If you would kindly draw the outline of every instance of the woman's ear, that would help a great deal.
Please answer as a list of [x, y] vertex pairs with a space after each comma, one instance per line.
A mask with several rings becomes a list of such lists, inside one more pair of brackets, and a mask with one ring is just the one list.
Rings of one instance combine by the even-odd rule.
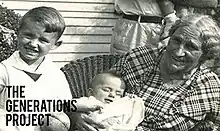
[[90, 88], [88, 90], [88, 95], [91, 96], [92, 96], [93, 92], [93, 90], [94, 89]]
[[51, 50], [53, 50], [59, 47], [63, 42], [64, 41], [58, 41], [52, 46]]

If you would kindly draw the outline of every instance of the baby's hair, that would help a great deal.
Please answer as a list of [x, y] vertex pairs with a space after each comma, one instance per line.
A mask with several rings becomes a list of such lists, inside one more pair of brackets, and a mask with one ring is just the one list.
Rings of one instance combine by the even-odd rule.
[[64, 19], [60, 13], [55, 9], [51, 7], [40, 6], [42, 7], [37, 7], [30, 10], [21, 18], [19, 29], [23, 28], [26, 25], [24, 24], [28, 24], [28, 22], [35, 22], [39, 24], [40, 24], [46, 28], [45, 32], [51, 33], [52, 32], [58, 32], [58, 38], [56, 39], [59, 39], [63, 33], [65, 29], [65, 23]]
[[90, 88], [94, 88], [94, 85], [97, 79], [100, 75], [107, 74], [109, 75], [120, 79], [122, 83], [121, 88], [124, 89], [125, 89], [125, 84], [124, 80], [123, 80], [121, 75], [118, 73], [116, 72], [118, 71], [112, 70], [108, 71], [105, 71], [96, 75], [92, 80], [90, 84]]

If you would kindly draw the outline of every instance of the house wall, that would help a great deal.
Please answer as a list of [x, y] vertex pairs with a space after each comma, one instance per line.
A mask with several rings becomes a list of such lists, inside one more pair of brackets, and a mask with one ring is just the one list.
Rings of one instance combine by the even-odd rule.
[[22, 15], [32, 8], [40, 6], [48, 6], [56, 8], [63, 16], [65, 20], [67, 27], [61, 39], [64, 43], [59, 48], [55, 50], [50, 52], [49, 55], [56, 64], [60, 67], [72, 60], [74, 60], [88, 56], [104, 54], [108, 54], [110, 49], [110, 44], [112, 29], [116, 21], [117, 17], [114, 13], [114, 3], [113, 5], [114, 0], [1, 0], [2, 5], [12, 9], [17, 13]]

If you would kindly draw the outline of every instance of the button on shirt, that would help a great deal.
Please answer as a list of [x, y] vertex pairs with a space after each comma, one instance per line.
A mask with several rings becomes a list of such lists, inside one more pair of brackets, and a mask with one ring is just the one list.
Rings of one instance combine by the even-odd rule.
[[161, 11], [157, 2], [155, 1], [157, 0], [115, 0], [115, 10], [119, 13], [123, 13], [129, 15], [135, 15], [158, 16], [162, 16], [161, 13]]
[[144, 46], [134, 49], [128, 53], [117, 63], [113, 69], [115, 69], [120, 72], [125, 81], [127, 85], [127, 92], [136, 94], [144, 99], [145, 103], [145, 118], [141, 124], [137, 128], [138, 131], [164, 130], [167, 131], [186, 131], [192, 128], [200, 121], [211, 115], [212, 120], [215, 124], [220, 125], [219, 121], [220, 119], [220, 81], [216, 74], [207, 69], [200, 67], [193, 72], [190, 77], [179, 84], [164, 83], [161, 76], [160, 71], [159, 64], [163, 53], [166, 49], [151, 49]]

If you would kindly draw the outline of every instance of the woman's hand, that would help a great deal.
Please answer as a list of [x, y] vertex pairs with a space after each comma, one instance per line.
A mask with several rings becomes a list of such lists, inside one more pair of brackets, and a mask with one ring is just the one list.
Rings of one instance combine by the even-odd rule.
[[92, 119], [88, 114], [84, 113], [74, 113], [74, 116], [75, 120], [74, 118], [76, 125], [77, 129], [79, 129], [81, 131], [98, 131], [98, 129], [105, 129], [105, 126], [99, 122]]

